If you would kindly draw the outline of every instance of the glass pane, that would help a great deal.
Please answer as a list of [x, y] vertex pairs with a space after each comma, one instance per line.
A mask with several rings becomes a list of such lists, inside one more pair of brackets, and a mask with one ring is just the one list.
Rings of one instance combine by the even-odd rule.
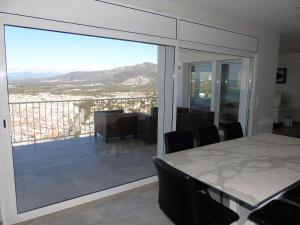
[[159, 72], [165, 65], [166, 61], [158, 61], [158, 49], [163, 50], [165, 46], [117, 40], [32, 29], [6, 26], [5, 31], [10, 114], [13, 134], [12, 139], [17, 205], [18, 213], [24, 212], [117, 186], [149, 177], [156, 174], [152, 158], [157, 155], [157, 139], [158, 119], [159, 115], [163, 115], [158, 98], [163, 99], [164, 95], [158, 96], [158, 90], [164, 94], [164, 82], [158, 82], [158, 77], [165, 77], [164, 73]]
[[239, 106], [240, 100], [241, 78], [241, 62], [230, 62], [226, 63], [222, 63], [221, 83], [221, 87], [220, 108], [220, 123], [237, 122], [238, 122], [239, 118]]
[[222, 140], [222, 123], [240, 122], [245, 133], [248, 121], [249, 83], [250, 58], [228, 55], [180, 48], [179, 53], [180, 70], [177, 75], [177, 89], [176, 126], [176, 130], [190, 130], [194, 136], [194, 144], [200, 144], [196, 141], [198, 137], [197, 130], [202, 127], [217, 126]]
[[205, 111], [209, 111], [210, 109], [211, 99], [211, 95], [212, 73], [212, 64], [196, 64], [192, 66], [191, 67], [191, 74], [190, 91], [191, 89], [190, 98], [191, 96], [190, 103], [190, 108], [194, 110]]

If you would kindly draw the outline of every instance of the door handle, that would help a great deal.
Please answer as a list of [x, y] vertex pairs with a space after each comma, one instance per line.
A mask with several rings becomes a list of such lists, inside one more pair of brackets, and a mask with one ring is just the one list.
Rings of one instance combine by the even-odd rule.
[[10, 136], [8, 137], [12, 137], [12, 130], [10, 124], [10, 118], [11, 117], [7, 116], [3, 118], [2, 121], [2, 125], [4, 130], [4, 134]]

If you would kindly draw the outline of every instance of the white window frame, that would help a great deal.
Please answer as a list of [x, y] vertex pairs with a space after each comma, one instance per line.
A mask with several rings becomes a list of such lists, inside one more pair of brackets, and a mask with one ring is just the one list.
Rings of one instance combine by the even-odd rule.
[[[248, 100], [247, 121], [245, 131], [246, 135], [250, 135], [254, 132], [252, 130], [253, 128], [253, 116], [254, 100], [253, 96], [255, 91], [253, 87], [253, 84], [256, 79], [256, 67], [257, 53], [253, 53], [251, 52], [233, 49], [224, 48], [215, 46], [208, 46], [204, 44], [200, 44], [183, 41], [179, 41], [178, 47], [187, 50], [195, 50], [204, 52], [221, 54], [235, 57], [248, 58], [250, 59], [250, 64], [248, 86], [248, 97], [247, 102]], [[216, 124], [218, 124], [219, 114], [220, 100], [221, 80], [220, 65], [213, 65], [213, 69], [216, 75], [215, 80], [212, 87], [212, 92], [218, 93], [211, 101], [211, 107], [216, 111], [214, 122]], [[180, 76], [180, 69], [177, 70], [176, 74], [175, 72], [174, 87], [173, 112], [173, 130], [176, 131], [176, 117], [177, 109], [176, 111], [177, 99], [177, 77]], [[180, 68], [180, 63], [177, 58], [178, 68]], [[219, 62], [219, 63], [223, 60], [220, 60]]]
[[[140, 186], [155, 182], [157, 180], [156, 176], [137, 181], [106, 190], [58, 203], [48, 206], [22, 213], [17, 214], [17, 208], [15, 186], [13, 163], [13, 157], [11, 153], [12, 146], [10, 137], [11, 131], [0, 128], [0, 135], [1, 148], [0, 161], [0, 165], [1, 177], [3, 177], [3, 190], [1, 190], [1, 206], [7, 206], [2, 208], [3, 225], [16, 223], [58, 211], [109, 196], [118, 193], [133, 189]], [[155, 37], [127, 32], [123, 32], [66, 23], [54, 21], [45, 20], [14, 15], [9, 15], [0, 13], [0, 52], [5, 52], [5, 25], [18, 26], [20, 27], [31, 28], [76, 34], [118, 39], [160, 45], [175, 46], [175, 41], [170, 39]], [[0, 98], [4, 100], [0, 102], [1, 110], [0, 112], [1, 120], [6, 120], [7, 125], [10, 129], [10, 122], [8, 102], [7, 82], [6, 71], [6, 59], [4, 58], [5, 54], [1, 54], [0, 63], [0, 85], [1, 89], [0, 94]], [[170, 114], [166, 114], [164, 121], [170, 121], [171, 124]], [[158, 148], [159, 149], [163, 148], [163, 140], [161, 139]], [[173, 64], [166, 69], [170, 72], [174, 68], [174, 64]], [[170, 96], [168, 100], [164, 100], [163, 103], [167, 101], [169, 106]], [[163, 152], [158, 152], [159, 156], [163, 154]], [[167, 127], [167, 131], [171, 130]], [[164, 83], [159, 83], [164, 86]]]

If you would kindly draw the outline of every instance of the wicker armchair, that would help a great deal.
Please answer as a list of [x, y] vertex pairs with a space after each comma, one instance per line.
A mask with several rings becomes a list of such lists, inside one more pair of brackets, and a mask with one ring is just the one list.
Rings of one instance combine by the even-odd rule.
[[107, 144], [108, 142], [109, 138], [113, 137], [120, 136], [120, 132], [117, 128], [117, 122], [118, 118], [122, 117], [124, 114], [123, 110], [113, 110], [109, 111], [95, 111], [94, 114], [94, 129], [95, 135], [96, 137], [98, 132], [105, 140]]

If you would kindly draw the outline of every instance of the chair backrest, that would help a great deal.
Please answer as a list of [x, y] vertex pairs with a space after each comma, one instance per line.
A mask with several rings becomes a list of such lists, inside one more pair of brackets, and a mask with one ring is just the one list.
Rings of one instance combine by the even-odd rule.
[[238, 122], [235, 122], [233, 123], [224, 124], [223, 126], [224, 130], [224, 139], [227, 140], [231, 140], [243, 137], [243, 131], [240, 123]]
[[300, 208], [298, 205], [289, 203], [285, 201], [279, 200], [276, 199], [269, 202], [265, 205], [254, 211], [249, 214], [248, 219], [256, 224], [261, 225], [280, 225], [278, 224], [299, 225], [300, 223]]
[[166, 153], [170, 153], [184, 150], [192, 148], [194, 148], [193, 137], [192, 132], [188, 131], [183, 131], [179, 130], [181, 131], [176, 131], [165, 133], [164, 137], [166, 150]]
[[189, 113], [190, 109], [189, 111], [189, 108], [181, 107], [177, 107], [177, 114], [184, 113]]
[[296, 203], [300, 205], [300, 182], [299, 180], [298, 184], [290, 189], [285, 193], [284, 198]]
[[158, 173], [159, 183], [159, 194], [158, 199], [159, 205], [161, 209], [174, 224], [179, 225], [196, 225], [197, 217], [195, 191], [193, 187], [193, 180], [189, 176], [164, 162], [164, 161], [158, 158], [154, 158], [154, 162]]
[[176, 129], [179, 130], [190, 130], [197, 131], [198, 128], [203, 127], [213, 126], [214, 124], [214, 112], [204, 112], [194, 111], [196, 112], [182, 113], [177, 113], [176, 124]]
[[220, 139], [217, 127], [215, 126], [209, 126], [211, 127], [207, 127], [199, 128], [198, 131], [198, 146], [203, 146], [212, 144], [220, 142]]
[[151, 115], [153, 116], [157, 116], [158, 114], [158, 107], [152, 107], [151, 110]]

